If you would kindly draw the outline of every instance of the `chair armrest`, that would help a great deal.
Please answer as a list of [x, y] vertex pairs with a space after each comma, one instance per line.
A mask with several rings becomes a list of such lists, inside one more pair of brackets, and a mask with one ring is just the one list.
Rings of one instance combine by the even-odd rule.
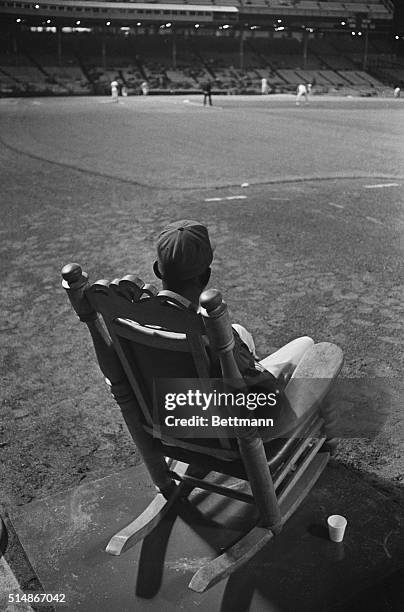
[[339, 347], [331, 343], [324, 342], [315, 345], [308, 350], [294, 371], [285, 389], [285, 394], [296, 417], [299, 418], [304, 415], [308, 415], [311, 410], [319, 407], [332, 386], [342, 367], [343, 361], [343, 352]]

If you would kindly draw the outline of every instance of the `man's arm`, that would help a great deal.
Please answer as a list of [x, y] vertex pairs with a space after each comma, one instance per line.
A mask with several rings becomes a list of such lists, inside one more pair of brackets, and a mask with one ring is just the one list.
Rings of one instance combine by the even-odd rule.
[[256, 361], [254, 356], [245, 343], [240, 337], [237, 331], [233, 328], [233, 333], [235, 344], [233, 352], [236, 362], [241, 374], [244, 374], [248, 369], [255, 368]]

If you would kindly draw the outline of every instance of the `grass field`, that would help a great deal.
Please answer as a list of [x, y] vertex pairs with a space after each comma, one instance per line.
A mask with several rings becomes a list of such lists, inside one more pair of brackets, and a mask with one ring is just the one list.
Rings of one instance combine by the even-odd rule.
[[69, 261], [78, 261], [93, 279], [134, 273], [153, 283], [154, 241], [157, 233], [170, 219], [198, 218], [209, 226], [216, 249], [211, 286], [221, 287], [235, 320], [245, 324], [255, 336], [259, 354], [302, 334], [338, 343], [347, 355], [343, 374], [348, 377], [391, 379], [392, 399], [389, 419], [380, 435], [372, 441], [357, 438], [343, 441], [337, 459], [357, 470], [398, 501], [404, 502], [402, 393], [403, 337], [402, 287], [404, 162], [404, 100], [313, 97], [309, 106], [296, 108], [293, 95], [262, 97], [216, 97], [213, 108], [202, 108], [200, 98], [129, 98], [116, 105], [106, 98], [80, 98], [0, 100], [1, 221], [0, 227], [2, 316], [1, 327], [2, 388], [0, 444], [0, 481], [3, 505], [22, 504], [140, 461], [96, 366], [86, 329], [75, 318], [60, 284], [60, 268]]

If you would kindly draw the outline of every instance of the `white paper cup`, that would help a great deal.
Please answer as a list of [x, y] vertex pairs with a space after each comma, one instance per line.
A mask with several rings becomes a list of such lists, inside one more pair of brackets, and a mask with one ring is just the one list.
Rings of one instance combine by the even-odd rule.
[[347, 525], [347, 521], [346, 518], [340, 515], [332, 515], [328, 517], [327, 521], [330, 540], [334, 542], [342, 542], [344, 537], [345, 530]]

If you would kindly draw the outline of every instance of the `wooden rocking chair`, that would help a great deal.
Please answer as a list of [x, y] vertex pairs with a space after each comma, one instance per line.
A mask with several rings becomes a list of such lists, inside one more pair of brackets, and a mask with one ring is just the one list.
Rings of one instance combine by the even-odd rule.
[[[192, 304], [179, 295], [166, 291], [159, 291], [132, 275], [111, 281], [101, 280], [90, 285], [87, 276], [78, 264], [69, 264], [62, 269], [63, 285], [80, 320], [86, 323], [91, 335], [100, 367], [121, 410], [128, 428], [158, 491], [154, 500], [140, 516], [111, 539], [106, 549], [111, 555], [119, 555], [128, 542], [135, 543], [150, 533], [180, 498], [187, 498], [193, 488], [199, 488], [255, 505], [260, 519], [253, 529], [218, 557], [206, 564], [195, 573], [189, 585], [194, 591], [202, 592], [233, 572], [250, 559], [279, 532], [319, 477], [329, 459], [335, 415], [325, 399], [342, 366], [342, 351], [331, 343], [319, 343], [308, 350], [286, 386], [284, 393], [290, 408], [290, 418], [269, 430], [259, 430], [255, 427], [235, 427], [233, 439], [175, 439], [162, 433], [158, 439], [153, 427], [151, 400], [154, 380], [164, 378], [210, 378], [212, 358], [216, 355], [219, 359], [223, 378], [240, 381], [240, 388], [244, 383], [233, 356], [234, 337], [226, 306], [217, 290], [204, 291], [200, 299], [205, 315], [198, 314]], [[249, 482], [251, 494], [217, 484], [204, 478], [211, 470]]]

